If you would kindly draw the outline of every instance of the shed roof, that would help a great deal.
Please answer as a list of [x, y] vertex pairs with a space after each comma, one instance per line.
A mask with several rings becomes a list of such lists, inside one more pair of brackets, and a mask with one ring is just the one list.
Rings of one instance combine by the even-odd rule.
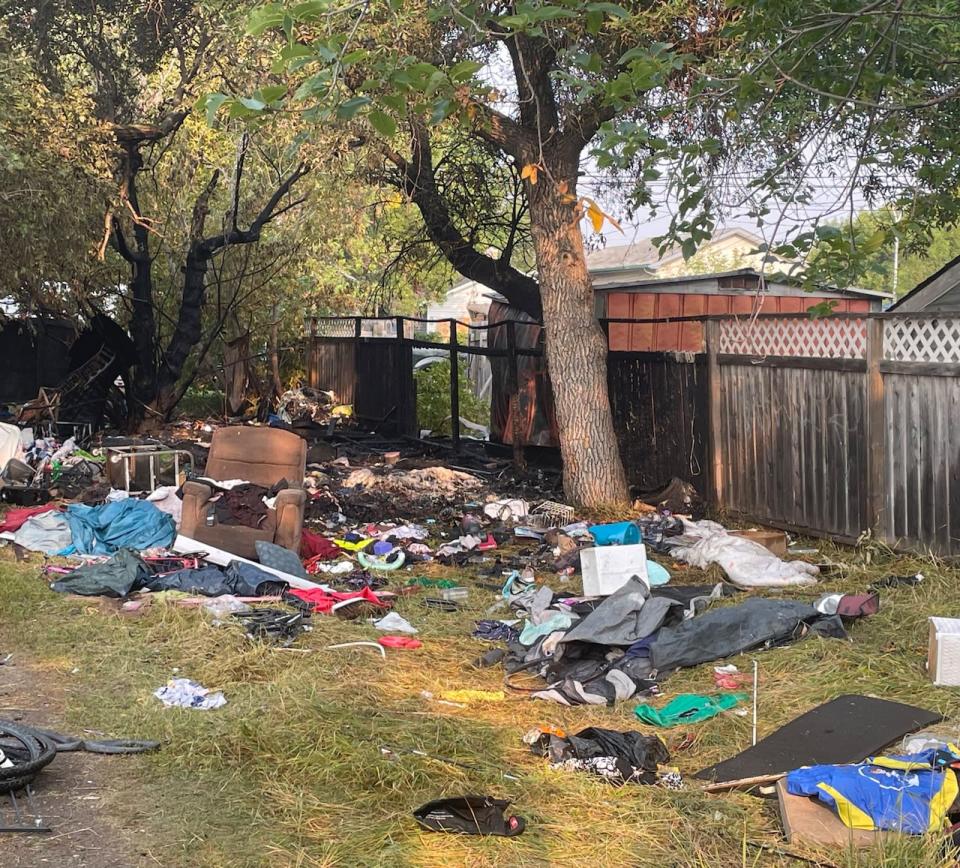
[[923, 281], [908, 293], [892, 305], [890, 309], [902, 313], [919, 312], [929, 310], [960, 311], [960, 257], [956, 257]]

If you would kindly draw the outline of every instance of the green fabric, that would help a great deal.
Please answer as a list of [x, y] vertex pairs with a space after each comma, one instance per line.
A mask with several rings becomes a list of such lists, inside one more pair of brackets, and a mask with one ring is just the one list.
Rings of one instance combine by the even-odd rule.
[[641, 704], [635, 708], [636, 715], [646, 723], [661, 727], [671, 727], [676, 725], [703, 721], [735, 706], [742, 700], [748, 698], [746, 694], [728, 694], [709, 695], [683, 694], [676, 697], [659, 710], [649, 705]]
[[414, 577], [407, 580], [406, 585], [411, 586], [416, 585], [431, 588], [448, 588], [459, 587], [456, 581], [445, 579], [434, 579], [422, 577]]

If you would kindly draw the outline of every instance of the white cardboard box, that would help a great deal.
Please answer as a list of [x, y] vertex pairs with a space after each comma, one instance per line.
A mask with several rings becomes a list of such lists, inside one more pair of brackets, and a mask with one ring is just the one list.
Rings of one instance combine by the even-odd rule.
[[646, 561], [645, 545], [641, 544], [615, 545], [582, 549], [580, 556], [584, 596], [605, 596], [610, 595], [627, 583], [632, 576], [639, 576], [649, 588]]
[[930, 626], [927, 668], [935, 686], [960, 686], [960, 619], [936, 617], [929, 617]]

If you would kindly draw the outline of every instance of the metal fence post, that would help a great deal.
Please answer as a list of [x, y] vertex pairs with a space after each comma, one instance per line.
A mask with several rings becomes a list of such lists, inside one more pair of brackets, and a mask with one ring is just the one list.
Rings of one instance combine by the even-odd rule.
[[452, 444], [455, 452], [460, 450], [460, 421], [459, 388], [458, 346], [457, 319], [449, 319], [450, 387], [451, 429]]

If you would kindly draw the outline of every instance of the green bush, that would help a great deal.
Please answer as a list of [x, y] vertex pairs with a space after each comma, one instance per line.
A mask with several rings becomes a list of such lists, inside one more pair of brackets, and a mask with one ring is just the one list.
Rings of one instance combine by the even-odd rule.
[[[417, 390], [417, 415], [419, 428], [428, 429], [436, 433], [450, 433], [452, 429], [450, 422], [450, 362], [446, 360], [429, 365], [415, 372], [414, 376]], [[474, 394], [472, 386], [462, 366], [459, 371], [459, 386], [460, 416], [478, 424], [489, 426], [490, 411], [489, 402], [479, 400]], [[461, 433], [475, 437], [477, 432], [471, 432], [461, 426]]]

